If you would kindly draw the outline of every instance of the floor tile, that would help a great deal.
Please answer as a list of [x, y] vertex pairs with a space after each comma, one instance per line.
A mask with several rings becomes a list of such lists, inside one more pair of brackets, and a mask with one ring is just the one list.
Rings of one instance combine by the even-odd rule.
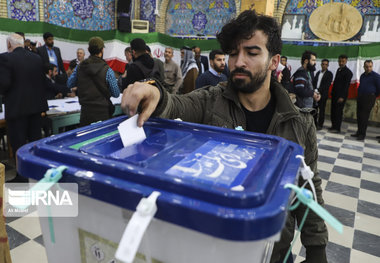
[[372, 191], [364, 189], [360, 189], [359, 194], [359, 199], [365, 201], [372, 203], [376, 203], [375, 204], [380, 202], [380, 193], [379, 193]]
[[354, 235], [353, 248], [366, 253], [370, 254], [374, 256], [380, 257], [380, 248], [379, 250], [380, 244], [380, 236], [375, 235], [365, 232], [358, 230], [354, 230]]
[[341, 174], [358, 178], [360, 178], [361, 170], [348, 168], [349, 166], [348, 167], [344, 166], [339, 166], [335, 165], [332, 170], [334, 173], [338, 173]]
[[342, 184], [329, 181], [326, 186], [325, 190], [328, 191], [344, 195], [356, 198], [359, 196], [359, 188], [357, 188], [345, 185]]
[[342, 184], [347, 185], [354, 187], [359, 188], [361, 184], [361, 182], [360, 178], [352, 177], [353, 176], [348, 176], [336, 173], [331, 173], [329, 179], [329, 181], [331, 181]]
[[377, 192], [380, 192], [380, 183], [378, 183], [370, 181], [365, 180], [361, 180], [360, 188], [361, 188]]
[[318, 163], [318, 169], [325, 170], [323, 171], [331, 172], [333, 170], [334, 166], [335, 165], [331, 164], [320, 162], [322, 163]]
[[375, 166], [364, 164], [363, 164], [362, 169], [363, 171], [372, 172], [370, 173], [380, 174], [380, 166]]
[[362, 171], [361, 174], [361, 179], [363, 179], [375, 182], [380, 183], [380, 173], [379, 175], [377, 174], [371, 173], [364, 171]]
[[[11, 249], [11, 253], [12, 263], [29, 263], [33, 262], [44, 263], [48, 263], [45, 248], [36, 242], [32, 240], [28, 242], [12, 250]], [[30, 260], [33, 259], [33, 261]]]
[[349, 155], [360, 157], [363, 157], [363, 151], [359, 151], [345, 148], [341, 148], [339, 152], [339, 153], [343, 153]]
[[[329, 179], [331, 172], [329, 172], [322, 170], [318, 169], [319, 171], [319, 175], [322, 179], [326, 180], [330, 180]], [[318, 167], [319, 169], [319, 166]]]
[[351, 251], [351, 255], [350, 262], [353, 263], [378, 263], [380, 262], [378, 257], [365, 253], [355, 249], [352, 249]]
[[365, 142], [365, 147], [368, 148], [380, 150], [380, 144], [376, 143], [378, 144], [366, 143]]
[[318, 162], [322, 162], [332, 164], [336, 163], [335, 162], [336, 158], [325, 156], [319, 155], [318, 158]]
[[320, 149], [322, 149], [334, 152], [339, 152], [339, 147], [336, 147], [324, 144], [319, 144], [318, 147]]
[[339, 143], [343, 142], [343, 139], [342, 138], [338, 138], [330, 136], [324, 136], [324, 139], [331, 142], [341, 142]]
[[342, 195], [338, 193], [327, 191], [323, 191], [323, 192], [322, 196], [326, 204], [333, 206], [339, 207], [350, 211], [354, 211], [355, 212], [357, 210], [358, 200], [359, 199], [351, 197], [344, 195]]
[[350, 227], [354, 227], [355, 219], [355, 212], [347, 210], [337, 207], [325, 204], [325, 209], [331, 213], [334, 217], [344, 225]]
[[37, 237], [33, 239], [33, 240], [43, 246], [44, 246], [43, 235], [41, 235]]
[[341, 153], [340, 152], [337, 158], [344, 160], [350, 161], [358, 163], [361, 163], [363, 158], [355, 156], [345, 154]]
[[21, 218], [16, 220], [8, 224], [10, 226], [19, 232], [31, 239], [33, 239], [40, 235], [41, 235], [41, 230], [40, 226], [39, 219], [38, 217], [23, 217]]
[[369, 158], [363, 158], [363, 159], [362, 163], [365, 164], [372, 166], [374, 166], [375, 167], [380, 165], [380, 159], [377, 160]]
[[6, 229], [8, 236], [9, 245], [11, 250], [30, 240], [29, 238], [22, 234], [18, 232], [18, 231], [7, 225], [6, 224]]
[[359, 213], [356, 213], [355, 224], [355, 229], [362, 230], [360, 231], [371, 233], [375, 235], [380, 236], [380, 218], [378, 217], [371, 216], [361, 213], [357, 212]]
[[337, 158], [337, 157], [339, 153], [340, 152], [334, 152], [318, 148], [318, 154], [324, 156], [335, 158]]
[[[344, 167], [349, 167], [349, 169], [353, 169], [358, 171], [356, 173], [360, 178], [360, 172], [362, 168], [362, 163], [360, 162], [355, 162], [346, 160], [338, 159], [335, 161], [335, 165], [337, 166]], [[357, 158], [362, 158], [360, 157], [359, 157]]]
[[346, 149], [359, 151], [363, 151], [363, 147], [362, 146], [354, 145], [351, 141], [351, 144], [344, 143], [342, 144], [342, 148]]
[[352, 246], [354, 233], [354, 229], [351, 227], [343, 225], [343, 233], [341, 234], [338, 232], [328, 224], [326, 224], [328, 229], [329, 237], [329, 242], [331, 242], [335, 244], [349, 248], [353, 247]]
[[375, 154], [366, 152], [365, 151], [363, 157], [373, 159], [379, 161], [380, 159], [380, 152], [379, 150], [379, 154]]
[[[380, 204], [378, 203], [370, 202], [363, 200], [358, 200], [357, 207], [357, 212], [361, 213], [378, 218], [380, 218]], [[377, 202], [379, 202], [378, 200]]]
[[350, 258], [350, 248], [336, 244], [332, 242], [329, 242], [326, 248], [326, 250], [327, 258], [328, 262], [341, 263], [345, 263], [349, 262]]

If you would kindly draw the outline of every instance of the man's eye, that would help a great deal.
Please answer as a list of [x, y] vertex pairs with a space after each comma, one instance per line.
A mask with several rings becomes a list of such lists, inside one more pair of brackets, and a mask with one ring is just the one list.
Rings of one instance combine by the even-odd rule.
[[230, 53], [229, 56], [232, 57], [236, 56], [238, 54], [236, 53]]
[[250, 56], [255, 56], [259, 54], [256, 53], [248, 52], [249, 57]]

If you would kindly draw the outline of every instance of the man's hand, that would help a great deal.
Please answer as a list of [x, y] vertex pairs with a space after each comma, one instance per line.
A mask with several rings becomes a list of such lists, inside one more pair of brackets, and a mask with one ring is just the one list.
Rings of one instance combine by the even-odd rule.
[[136, 82], [130, 85], [125, 90], [124, 89], [121, 104], [122, 111], [130, 116], [135, 115], [140, 104], [141, 108], [141, 112], [138, 119], [138, 126], [142, 127], [145, 121], [149, 118], [156, 108], [159, 102], [160, 98], [160, 92], [158, 88], [149, 84], [140, 82]]
[[344, 101], [344, 99], [342, 98], [338, 98], [337, 103], [343, 103]]
[[63, 98], [63, 94], [62, 93], [58, 93], [55, 97], [55, 99], [59, 99]]
[[126, 78], [127, 76], [127, 71], [124, 71], [123, 75], [122, 73], [122, 78]]
[[315, 92], [314, 91], [313, 99], [317, 102], [320, 100], [321, 96], [319, 93]]

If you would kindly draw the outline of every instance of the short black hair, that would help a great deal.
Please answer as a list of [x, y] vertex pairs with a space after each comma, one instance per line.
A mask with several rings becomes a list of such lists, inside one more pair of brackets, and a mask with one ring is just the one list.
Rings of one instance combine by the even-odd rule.
[[267, 37], [267, 41], [266, 46], [271, 56], [278, 54], [281, 54], [282, 45], [281, 36], [281, 30], [278, 24], [274, 18], [268, 16], [262, 15], [257, 15], [254, 10], [246, 10], [240, 14], [237, 18], [231, 20], [231, 21], [224, 25], [220, 33], [217, 34], [217, 38], [221, 46], [221, 48], [226, 54], [230, 54], [233, 50], [237, 49], [238, 45], [244, 40], [247, 40], [251, 38], [257, 30], [262, 30]]
[[150, 53], [151, 53], [151, 50], [149, 46], [147, 45], [146, 44], [145, 50]]
[[287, 62], [288, 58], [285, 56], [281, 56], [281, 60], [282, 59], [284, 58]]
[[77, 64], [76, 59], [72, 60], [71, 60], [69, 64], [69, 68], [72, 70], [74, 70], [76, 68]]
[[322, 59], [321, 63], [322, 62], [326, 62], [329, 63], [329, 60], [327, 59]]
[[124, 53], [127, 52], [131, 53], [132, 52], [131, 47], [126, 47], [124, 51]]
[[48, 74], [49, 70], [54, 70], [55, 66], [56, 68], [57, 66], [51, 63], [45, 63], [44, 66], [45, 74]]
[[210, 60], [214, 60], [216, 55], [223, 55], [225, 54], [222, 50], [218, 49], [216, 50], [212, 50], [209, 54], [209, 58]]
[[14, 32], [17, 34], [23, 37], [25, 37], [25, 36], [24, 32]]
[[348, 59], [347, 55], [346, 54], [343, 54], [339, 55], [338, 59]]
[[371, 60], [365, 60], [364, 64], [369, 63], [373, 64], [373, 61]]
[[146, 49], [146, 44], [144, 40], [140, 38], [137, 38], [133, 39], [130, 43], [131, 50], [140, 51], [145, 51]]
[[52, 33], [48, 32], [45, 32], [43, 35], [43, 39], [45, 40], [50, 37], [54, 37]]
[[310, 61], [311, 57], [311, 55], [315, 55], [313, 56], [317, 57], [316, 53], [312, 51], [308, 50], [307, 50], [302, 54], [301, 61], [301, 65], [303, 65], [303, 64], [306, 59]]

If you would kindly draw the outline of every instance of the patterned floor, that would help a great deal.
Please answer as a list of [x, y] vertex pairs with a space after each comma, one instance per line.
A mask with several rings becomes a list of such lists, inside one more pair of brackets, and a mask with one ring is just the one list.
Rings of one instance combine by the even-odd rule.
[[[324, 199], [328, 210], [344, 224], [344, 232], [342, 236], [332, 229], [329, 229], [329, 243], [327, 248], [328, 260], [332, 263], [380, 263], [380, 144], [375, 137], [380, 135], [380, 127], [369, 127], [365, 141], [359, 141], [349, 136], [357, 130], [355, 124], [344, 123], [341, 134], [330, 133], [325, 129], [318, 131], [319, 153], [319, 166], [320, 174], [323, 179]], [[38, 218], [7, 218], [6, 222], [13, 263], [45, 263], [47, 260], [40, 228]], [[305, 252], [298, 239], [293, 249], [294, 256], [297, 263], [304, 260]], [[9, 179], [15, 175], [14, 162], [4, 159], [4, 154], [0, 154], [6, 166], [6, 174]], [[327, 128], [330, 123], [326, 123]]]

